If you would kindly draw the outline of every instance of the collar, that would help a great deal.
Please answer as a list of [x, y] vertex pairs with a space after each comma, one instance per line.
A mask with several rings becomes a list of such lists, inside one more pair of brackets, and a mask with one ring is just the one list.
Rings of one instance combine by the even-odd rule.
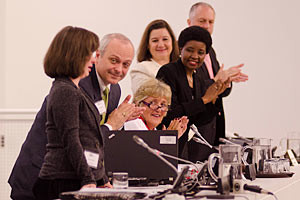
[[[148, 126], [145, 121], [140, 115], [139, 118], [140, 119], [141, 119], [143, 123], [144, 123], [148, 130], [151, 130]], [[156, 128], [152, 129], [152, 130], [156, 130]]]
[[96, 74], [100, 89], [100, 90], [102, 94], [105, 89], [105, 87], [107, 87], [109, 88], [109, 92], [110, 90], [111, 84], [109, 84], [106, 86], [105, 85], [103, 81], [99, 75], [96, 69]]
[[156, 66], [160, 67], [163, 66], [158, 63], [152, 58], [149, 60], [154, 63]]

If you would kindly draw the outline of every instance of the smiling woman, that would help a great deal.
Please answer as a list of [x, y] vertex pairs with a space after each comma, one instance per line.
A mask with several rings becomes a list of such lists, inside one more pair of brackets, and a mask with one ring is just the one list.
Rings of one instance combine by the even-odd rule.
[[155, 77], [159, 68], [163, 65], [177, 60], [179, 56], [178, 44], [177, 44], [175, 35], [174, 35], [173, 31], [167, 22], [161, 19], [153, 21], [149, 23], [144, 32], [139, 46], [137, 56], [138, 64], [133, 67], [130, 73], [131, 77], [131, 84], [133, 93], [137, 92], [136, 91], [147, 79]]
[[[205, 56], [211, 47], [212, 41], [209, 32], [202, 28], [196, 26], [192, 26], [185, 29], [181, 32], [178, 41], [181, 58], [176, 62], [167, 64], [161, 67], [157, 74], [157, 78], [161, 79], [167, 83], [171, 87], [172, 93], [172, 98], [171, 109], [163, 120], [163, 124], [168, 124], [172, 119], [183, 116], [187, 116], [189, 119], [189, 125], [195, 124], [206, 140], [212, 145], [215, 138], [215, 118], [219, 111], [218, 107], [216, 107], [214, 103], [219, 94], [220, 94], [226, 89], [226, 85], [219, 82], [214, 82], [206, 83], [198, 69], [202, 66]], [[193, 162], [206, 160], [211, 152], [213, 151], [205, 146], [198, 143], [194, 144], [192, 139], [188, 144], [188, 131], [186, 131], [180, 139], [179, 142], [179, 149], [180, 157], [187, 158]]]
[[[141, 116], [141, 117], [135, 120], [129, 121], [124, 124], [124, 130], [156, 130], [156, 127], [161, 123], [163, 119], [166, 115], [170, 105], [171, 101], [171, 97], [172, 95], [170, 87], [165, 83], [154, 78], [151, 78], [142, 84], [134, 95], [133, 101], [137, 106], [141, 106], [147, 108]], [[178, 138], [180, 138], [185, 131], [187, 127], [188, 120], [186, 116], [172, 120], [167, 129], [170, 130], [178, 130]], [[162, 129], [166, 129], [165, 127]]]

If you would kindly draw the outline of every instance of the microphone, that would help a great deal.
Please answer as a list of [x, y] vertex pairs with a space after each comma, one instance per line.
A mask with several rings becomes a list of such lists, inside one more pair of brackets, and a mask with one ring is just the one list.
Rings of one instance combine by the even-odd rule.
[[[194, 138], [193, 136], [193, 140], [197, 142], [205, 145], [209, 147], [210, 148], [215, 148], [210, 144], [206, 141], [206, 140], [199, 132], [197, 128], [193, 123], [190, 127], [193, 132], [201, 138], [194, 139]], [[203, 141], [200, 141], [201, 140]]]
[[[203, 169], [200, 170], [198, 166], [192, 162], [184, 159], [173, 156], [152, 148], [139, 137], [136, 134], [135, 136], [134, 134], [133, 139], [136, 143], [140, 145], [156, 156], [168, 165], [175, 171], [176, 171], [177, 176], [173, 184], [173, 188], [172, 191], [176, 193], [181, 192], [182, 192], [182, 189], [180, 189], [181, 185], [185, 178], [183, 177], [188, 173], [189, 167], [190, 166], [187, 166], [183, 167], [182, 171], [178, 173], [177, 170], [170, 162], [163, 158], [163, 156], [166, 157], [176, 160], [181, 161], [185, 163], [193, 165], [197, 171], [198, 175]], [[196, 176], [196, 184], [198, 181], [198, 176]]]
[[234, 137], [235, 136], [243, 140], [247, 143], [252, 143], [252, 140], [245, 137], [239, 135], [238, 133], [234, 133]]
[[249, 191], [258, 193], [265, 194], [273, 195], [273, 193], [263, 189], [261, 187], [254, 185], [252, 185], [244, 184], [243, 188], [245, 189], [243, 190], [247, 190]]
[[145, 148], [149, 151], [150, 149], [152, 152], [153, 149], [148, 146], [143, 140], [144, 139], [142, 139], [136, 135], [134, 135], [133, 138], [134, 141], [138, 144]]
[[198, 171], [200, 170], [198, 166], [194, 163], [188, 160], [183, 159], [169, 154], [167, 154], [156, 149], [154, 149], [148, 146], [148, 144], [147, 144], [139, 137], [135, 135], [134, 134], [133, 139], [137, 144], [138, 144], [142, 146], [148, 150], [149, 151], [150, 149], [151, 153], [152, 153], [156, 155], [156, 156], [158, 155], [170, 158], [174, 160], [176, 160], [189, 164], [193, 165]]
[[224, 143], [227, 144], [225, 143], [236, 145], [240, 145], [241, 147], [241, 145], [233, 142], [227, 139], [223, 138], [219, 138], [219, 141]]
[[174, 164], [172, 164], [164, 158], [158, 153], [156, 152], [160, 152], [159, 151], [152, 148], [148, 146], [149, 145], [145, 143], [143, 139], [142, 139], [136, 135], [135, 136], [134, 134], [133, 139], [137, 144], [142, 146], [142, 147], [146, 149], [151, 153], [160, 159], [165, 163], [171, 167], [175, 172], [178, 177], [178, 174], [177, 169], [172, 165]]
[[198, 137], [194, 137], [192, 138], [195, 142], [208, 146], [210, 148], [212, 148], [218, 151], [219, 151], [219, 148], [217, 147], [211, 146], [210, 144], [210, 146], [199, 138]]

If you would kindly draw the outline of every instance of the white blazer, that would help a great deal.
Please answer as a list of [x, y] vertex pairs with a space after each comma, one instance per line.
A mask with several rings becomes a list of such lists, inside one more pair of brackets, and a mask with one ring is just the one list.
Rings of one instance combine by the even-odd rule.
[[131, 86], [133, 94], [135, 94], [135, 93], [140, 86], [148, 79], [151, 78], [155, 78], [157, 73], [161, 66], [161, 65], [156, 62], [152, 59], [150, 60], [152, 61], [145, 61], [141, 62], [134, 66], [133, 67], [130, 73], [131, 79]]

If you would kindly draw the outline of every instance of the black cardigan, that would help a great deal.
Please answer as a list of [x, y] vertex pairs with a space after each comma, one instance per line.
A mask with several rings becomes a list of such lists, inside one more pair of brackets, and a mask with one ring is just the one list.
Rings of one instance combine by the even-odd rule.
[[[172, 95], [171, 109], [168, 112], [166, 117], [164, 118], [163, 122], [167, 127], [171, 120], [177, 117], [186, 116], [189, 118], [189, 124], [187, 125], [195, 124], [205, 139], [211, 144], [213, 144], [215, 137], [216, 132], [215, 128], [216, 120], [216, 116], [219, 111], [218, 107], [212, 103], [204, 104], [201, 97], [204, 95], [207, 89], [214, 81], [209, 82], [205, 81], [200, 72], [198, 68], [193, 75], [194, 91], [194, 96], [191, 89], [189, 86], [186, 74], [185, 67], [180, 59], [176, 62], [167, 64], [161, 67], [157, 74], [156, 78], [160, 79], [166, 83], [171, 87]], [[195, 161], [205, 159], [210, 154], [200, 155], [202, 150], [196, 147], [192, 147], [192, 149], [189, 148], [188, 156], [189, 160]], [[179, 142], [179, 155], [186, 159], [187, 155], [184, 149], [186, 145], [188, 140], [188, 136], [189, 128], [180, 139]], [[197, 147], [201, 145], [196, 144]]]

